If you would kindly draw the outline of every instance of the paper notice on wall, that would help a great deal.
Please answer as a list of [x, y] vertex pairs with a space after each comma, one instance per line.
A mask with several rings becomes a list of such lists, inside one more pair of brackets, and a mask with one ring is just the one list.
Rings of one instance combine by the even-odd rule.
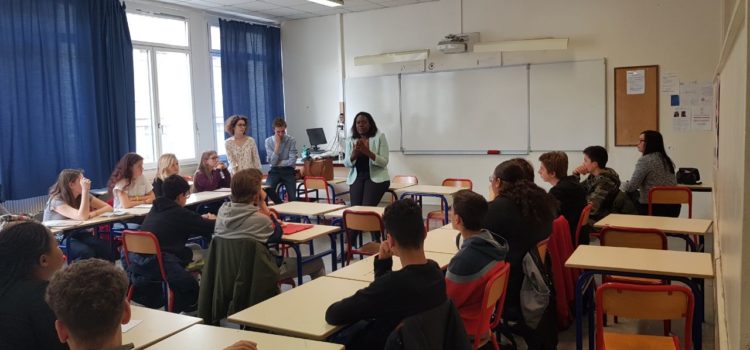
[[713, 119], [711, 115], [691, 115], [691, 129], [698, 131], [712, 131]]
[[688, 115], [689, 115], [688, 111], [682, 108], [677, 107], [672, 109], [672, 123], [674, 131], [686, 131], [690, 130], [691, 125], [691, 121]]
[[627, 79], [626, 84], [627, 95], [641, 94], [645, 94], [645, 70], [634, 70], [626, 72]]
[[664, 72], [661, 76], [661, 90], [662, 94], [667, 95], [679, 95], [680, 89], [679, 91], [680, 86], [679, 77], [677, 73], [668, 72]]

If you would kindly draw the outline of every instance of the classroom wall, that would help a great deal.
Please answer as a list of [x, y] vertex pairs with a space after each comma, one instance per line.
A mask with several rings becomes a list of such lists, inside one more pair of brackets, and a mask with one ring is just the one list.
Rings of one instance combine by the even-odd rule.
[[727, 58], [726, 63], [720, 73], [720, 131], [718, 139], [719, 154], [715, 180], [720, 184], [715, 195], [716, 207], [714, 233], [719, 248], [715, 257], [720, 260], [722, 284], [726, 303], [722, 306], [726, 315], [725, 325], [727, 329], [728, 349], [750, 349], [750, 298], [743, 298], [743, 291], [750, 290], [750, 251], [750, 241], [743, 236], [750, 228], [750, 219], [745, 215], [750, 205], [750, 195], [747, 191], [750, 187], [749, 170], [748, 134], [749, 126], [747, 122], [748, 110], [748, 82], [747, 78], [748, 64], [748, 24], [745, 20]]
[[[430, 60], [439, 69], [454, 69], [480, 65], [532, 63], [607, 58], [607, 146], [610, 151], [610, 166], [617, 170], [623, 180], [629, 178], [639, 154], [634, 147], [614, 147], [613, 67], [658, 64], [662, 71], [677, 72], [683, 81], [711, 81], [719, 52], [722, 21], [719, 3], [698, 0], [680, 1], [623, 1], [607, 0], [543, 1], [479, 0], [463, 2], [463, 25], [459, 0], [441, 0], [432, 2], [343, 15], [343, 37], [344, 73], [348, 77], [421, 70], [422, 64], [354, 67], [353, 58], [357, 56], [416, 49], [430, 49]], [[307, 142], [305, 131], [294, 124], [328, 126], [335, 122], [338, 100], [331, 88], [343, 84], [336, 68], [338, 52], [323, 52], [326, 48], [334, 49], [339, 39], [335, 31], [337, 16], [287, 22], [282, 25], [282, 40], [284, 55], [286, 111], [292, 135]], [[421, 183], [438, 183], [445, 177], [467, 177], [474, 180], [477, 192], [486, 193], [488, 176], [496, 165], [509, 157], [497, 156], [475, 156], [403, 155], [394, 151], [389, 168], [391, 174], [418, 174]], [[481, 32], [481, 41], [549, 37], [570, 37], [569, 49], [561, 52], [508, 53], [501, 58], [499, 54], [473, 54], [443, 55], [436, 51], [436, 43], [447, 34], [460, 32], [463, 26], [463, 32]], [[667, 98], [662, 98], [660, 124], [672, 157], [678, 166], [698, 167], [704, 180], [712, 181], [712, 153], [714, 138], [711, 132], [675, 133], [672, 129]], [[711, 194], [696, 194], [694, 217], [712, 217]], [[571, 165], [580, 163], [581, 154], [572, 153]], [[320, 113], [308, 108], [310, 101], [321, 108]], [[536, 165], [539, 154], [535, 153], [528, 156]], [[575, 126], [571, 124], [570, 135], [574, 138]], [[326, 127], [326, 134], [332, 139], [332, 130]]]

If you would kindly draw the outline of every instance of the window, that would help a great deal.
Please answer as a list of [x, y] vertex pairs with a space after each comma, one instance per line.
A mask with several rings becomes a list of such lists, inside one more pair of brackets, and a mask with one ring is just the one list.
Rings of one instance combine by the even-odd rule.
[[216, 26], [210, 26], [210, 51], [212, 67], [212, 75], [213, 85], [212, 83], [216, 140], [216, 151], [220, 154], [226, 154], [225, 143], [224, 121], [222, 89], [221, 66], [220, 37], [220, 28]]
[[127, 15], [133, 44], [134, 73], [136, 112], [136, 152], [143, 156], [145, 163], [155, 163], [162, 153], [173, 153], [181, 160], [194, 160], [196, 156], [196, 143], [195, 122], [193, 112], [188, 24], [186, 20], [181, 18], [128, 13]]

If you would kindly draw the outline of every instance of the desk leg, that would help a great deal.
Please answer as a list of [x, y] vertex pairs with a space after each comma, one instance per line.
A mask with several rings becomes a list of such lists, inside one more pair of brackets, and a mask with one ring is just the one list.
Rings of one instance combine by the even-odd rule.
[[446, 197], [442, 195], [440, 196], [441, 202], [441, 206], [443, 207], [444, 215], [444, 220], [443, 224], [446, 225], [449, 223], [449, 207], [447, 199]]
[[296, 256], [296, 260], [298, 276], [298, 286], [303, 284], [303, 258], [301, 253], [301, 249], [299, 248], [299, 244], [292, 244], [292, 248], [294, 249]]
[[329, 236], [331, 247], [332, 252], [331, 257], [332, 267], [332, 271], [336, 271], [337, 269], [337, 254], [336, 239], [336, 235], [338, 235], [340, 231], [329, 234]]
[[[575, 318], [576, 334], [576, 350], [583, 350], [583, 340], [582, 338], [583, 332], [582, 317], [583, 319], [584, 293], [586, 291], [590, 282], [593, 281], [593, 273], [585, 270], [579, 277], [576, 283], [575, 298], [575, 310], [576, 314]], [[592, 336], [591, 331], [591, 327], [589, 327], [589, 337], [590, 339], [589, 344], [591, 348], [591, 340]]]

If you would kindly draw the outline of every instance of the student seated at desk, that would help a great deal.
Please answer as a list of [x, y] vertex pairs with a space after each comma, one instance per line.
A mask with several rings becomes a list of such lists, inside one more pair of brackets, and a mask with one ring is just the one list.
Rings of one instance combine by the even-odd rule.
[[109, 193], [113, 198], [113, 207], [116, 209], [131, 208], [137, 205], [144, 204], [151, 204], [155, 197], [152, 185], [148, 183], [146, 179], [143, 175], [143, 158], [139, 155], [135, 153], [128, 153], [122, 157], [116, 166], [109, 180], [108, 187]]
[[[653, 187], [660, 186], [676, 186], [675, 166], [673, 162], [666, 152], [662, 136], [658, 131], [646, 130], [639, 135], [638, 151], [642, 153], [636, 164], [635, 169], [630, 180], [623, 184], [622, 190], [626, 192], [635, 192], [637, 189], [639, 193], [637, 206], [639, 214], [644, 215], [648, 215], [648, 197], [649, 192]], [[653, 215], [658, 216], [678, 217], [681, 210], [681, 204], [653, 204]]]
[[581, 184], [587, 192], [587, 199], [592, 205], [589, 224], [602, 219], [612, 211], [613, 203], [619, 192], [620, 182], [618, 174], [612, 169], [606, 167], [608, 156], [607, 150], [601, 146], [589, 146], [583, 150], [584, 156], [583, 164], [577, 167], [573, 172], [573, 176], [576, 176], [580, 181], [580, 175], [588, 174], [588, 176]]
[[164, 180], [169, 176], [179, 174], [180, 167], [178, 160], [174, 154], [170, 153], [165, 153], [160, 156], [158, 163], [157, 171], [157, 175], [154, 179], [152, 186], [155, 197], [160, 197], [163, 195], [162, 186]]
[[[560, 205], [559, 210], [559, 214], [563, 215], [568, 222], [570, 228], [571, 240], [573, 247], [577, 246], [579, 242], [575, 242], [575, 237], [577, 225], [582, 211], [587, 204], [586, 191], [574, 176], [566, 176], [568, 167], [568, 157], [564, 152], [556, 151], [542, 154], [539, 158], [540, 162], [539, 174], [542, 179], [553, 186], [548, 192], [557, 199]], [[589, 243], [588, 230], [583, 230], [579, 241]]]
[[[484, 197], [470, 190], [465, 189], [453, 194], [453, 204], [450, 214], [452, 227], [460, 232], [463, 242], [458, 252], [450, 261], [446, 275], [447, 294], [451, 299], [458, 310], [464, 323], [467, 333], [476, 331], [480, 315], [484, 307], [482, 300], [487, 281], [505, 259], [508, 252], [508, 245], [502, 238], [493, 236], [490, 232], [482, 228], [482, 221], [487, 213], [488, 205]], [[484, 328], [489, 332], [489, 324]]]
[[[128, 283], [127, 276], [119, 269], [112, 264], [101, 260], [91, 259], [74, 265], [54, 275], [46, 292], [46, 300], [56, 317], [55, 328], [60, 341], [67, 343], [71, 350], [101, 349], [106, 350], [126, 350], [134, 348], [134, 344], [122, 344], [122, 326], [131, 320], [131, 308], [126, 298]], [[224, 350], [257, 350], [256, 344], [250, 341], [239, 341]]]
[[[112, 207], [103, 201], [90, 194], [91, 181], [83, 176], [83, 171], [74, 169], [64, 169], [59, 173], [57, 182], [50, 187], [49, 198], [44, 210], [43, 221], [56, 220], [79, 220], [84, 221], [112, 211]], [[70, 261], [92, 258], [110, 258], [109, 248], [107, 243], [94, 236], [91, 229], [84, 229], [69, 233], [67, 240]]]
[[65, 264], [65, 258], [51, 232], [41, 224], [31, 221], [7, 223], [0, 233], [0, 291], [0, 349], [68, 349], [65, 344], [60, 343], [55, 333], [55, 315], [43, 299], [48, 283], [53, 274]]
[[499, 242], [507, 241], [509, 249], [506, 260], [510, 263], [510, 272], [503, 312], [503, 323], [509, 326], [513, 332], [522, 336], [531, 349], [554, 349], [557, 344], [557, 333], [554, 307], [548, 307], [536, 329], [531, 329], [526, 325], [521, 309], [521, 289], [524, 278], [523, 258], [529, 251], [536, 248], [537, 243], [549, 237], [552, 229], [552, 223], [556, 215], [556, 200], [535, 184], [527, 179], [527, 172], [511, 159], [498, 165], [490, 178], [492, 191], [487, 213], [483, 221], [483, 227], [497, 236]]
[[[231, 201], [223, 204], [218, 212], [215, 229], [215, 236], [226, 239], [243, 239], [250, 238], [265, 244], [281, 242], [283, 232], [281, 227], [267, 207], [265, 199], [266, 193], [261, 189], [262, 173], [257, 169], [246, 169], [235, 173], [231, 181]], [[280, 264], [279, 269], [280, 280], [297, 277], [296, 258], [277, 256], [277, 263]], [[326, 274], [322, 257], [303, 264], [303, 275], [309, 275], [314, 279]]]
[[219, 188], [225, 188], [230, 186], [231, 180], [231, 175], [226, 165], [220, 161], [216, 151], [204, 151], [201, 157], [200, 164], [193, 177], [195, 192], [213, 191]]
[[[188, 238], [200, 235], [210, 239], [215, 223], [213, 214], [200, 215], [184, 207], [190, 194], [190, 187], [185, 179], [178, 175], [172, 175], [164, 180], [163, 186], [164, 196], [158, 198], [153, 202], [153, 206], [141, 225], [140, 230], [151, 232], [157, 237], [162, 252], [164, 267], [166, 271], [168, 282], [175, 294], [174, 312], [189, 311], [195, 308], [198, 296], [199, 287], [197, 282], [185, 268], [193, 259], [192, 250], [186, 246]], [[149, 307], [160, 307], [163, 303], [160, 283], [150, 283], [161, 279], [157, 260], [155, 256], [146, 256], [130, 253], [128, 270], [132, 283], [136, 286], [134, 300]]]
[[[421, 208], [412, 199], [404, 199], [395, 202], [386, 207], [383, 216], [387, 237], [381, 244], [379, 253], [374, 262], [375, 280], [367, 287], [358, 291], [354, 295], [333, 304], [326, 311], [325, 319], [329, 324], [344, 325], [357, 323], [339, 333], [339, 341], [346, 342], [346, 349], [382, 349], [389, 335], [404, 318], [430, 310], [446, 302], [445, 278], [437, 263], [426, 258], [423, 248], [425, 235]], [[391, 271], [393, 263], [392, 255], [400, 257], [403, 268], [397, 271]]]

